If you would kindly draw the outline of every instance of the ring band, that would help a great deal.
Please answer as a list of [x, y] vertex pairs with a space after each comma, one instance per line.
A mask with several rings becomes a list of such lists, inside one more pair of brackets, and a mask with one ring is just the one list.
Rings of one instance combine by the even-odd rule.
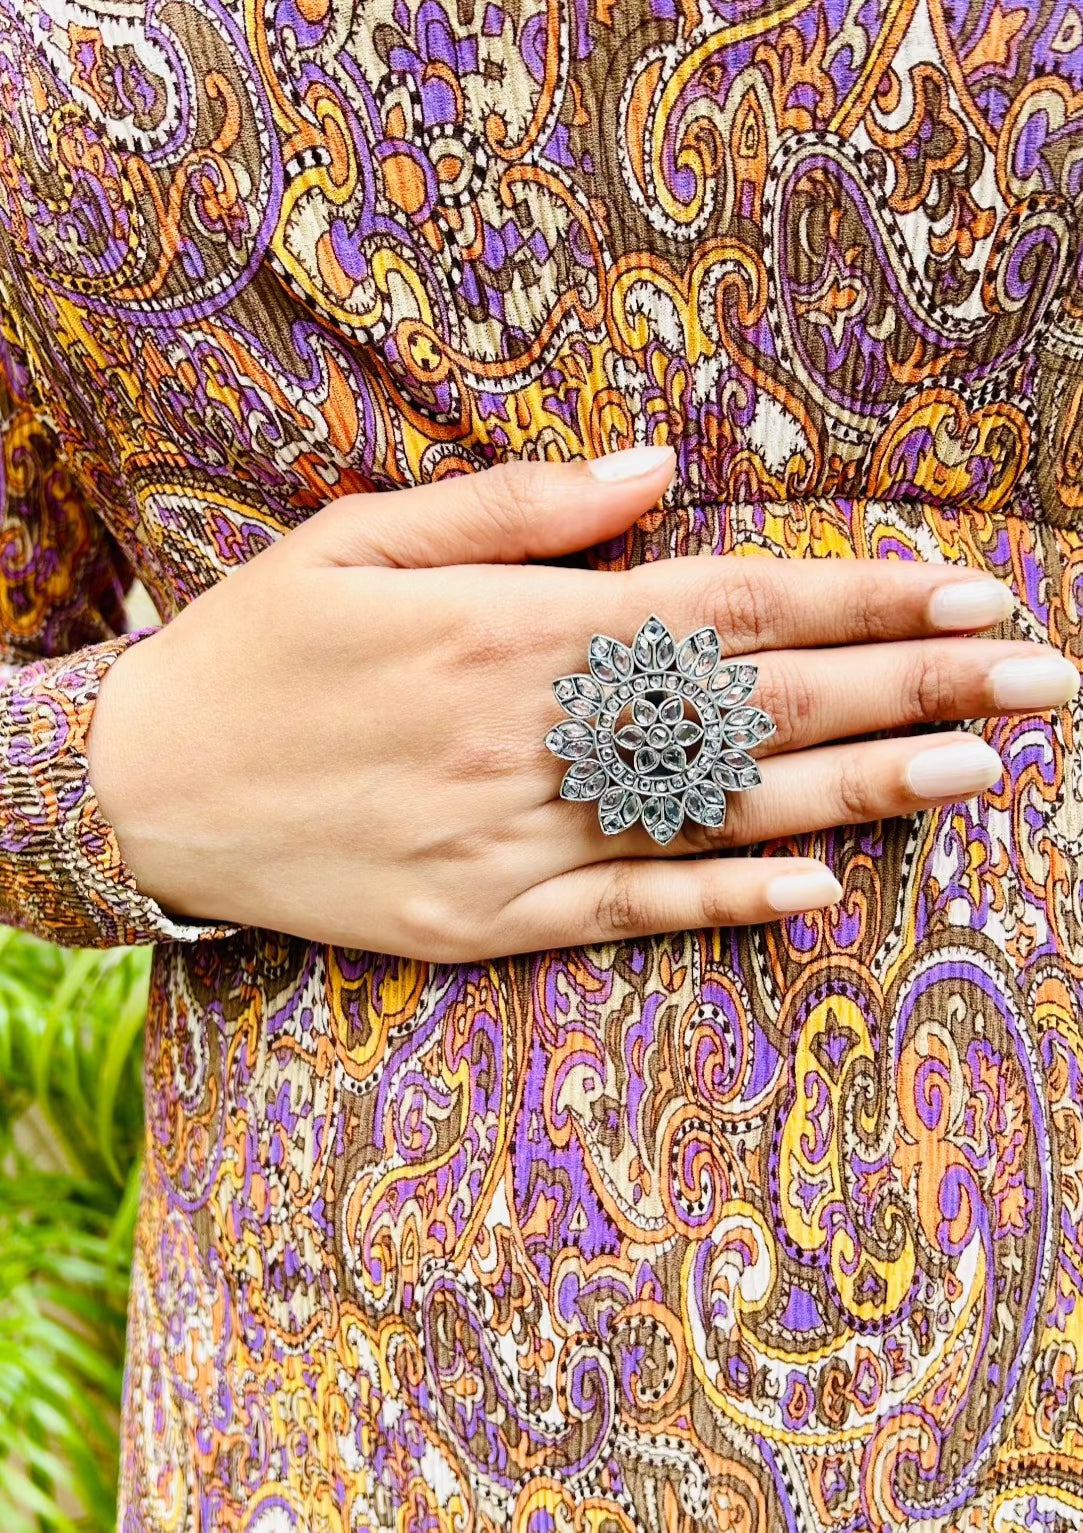
[[727, 792], [748, 790], [761, 782], [759, 770], [749, 751], [775, 733], [776, 723], [768, 713], [747, 703], [758, 676], [758, 666], [741, 660], [723, 663], [720, 637], [715, 627], [701, 627], [677, 644], [660, 618], [652, 614], [643, 622], [630, 647], [608, 635], [594, 634], [588, 648], [589, 673], [561, 676], [552, 683], [555, 697], [568, 717], [548, 732], [544, 743], [554, 755], [571, 763], [562, 781], [560, 796], [578, 802], [597, 800], [600, 827], [606, 835], [617, 834], [639, 821], [660, 846], [673, 841], [687, 817], [703, 826], [718, 829], [725, 821]]

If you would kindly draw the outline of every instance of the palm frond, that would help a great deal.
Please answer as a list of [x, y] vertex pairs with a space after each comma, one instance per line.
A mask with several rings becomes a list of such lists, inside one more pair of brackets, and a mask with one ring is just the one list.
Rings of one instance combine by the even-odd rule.
[[24, 934], [0, 929], [0, 1526], [8, 1533], [110, 1533], [115, 1526], [119, 1406], [123, 1376], [124, 1332], [142, 1136], [142, 1046], [150, 956], [149, 949], [83, 952], [56, 948]]

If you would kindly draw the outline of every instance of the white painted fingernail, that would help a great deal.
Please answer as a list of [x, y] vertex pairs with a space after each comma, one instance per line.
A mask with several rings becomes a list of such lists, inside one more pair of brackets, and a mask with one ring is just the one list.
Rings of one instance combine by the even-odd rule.
[[659, 469], [664, 462], [674, 462], [673, 448], [667, 446], [640, 446], [621, 450], [588, 461], [593, 477], [605, 482], [621, 481], [643, 476]]
[[985, 628], [1005, 619], [1015, 609], [1015, 597], [1008, 586], [993, 578], [975, 578], [952, 581], [934, 591], [929, 603], [929, 620], [936, 629], [962, 631]]
[[990, 787], [1000, 779], [1003, 773], [1003, 763], [997, 752], [983, 740], [975, 740], [947, 743], [923, 750], [912, 758], [906, 770], [906, 782], [915, 797], [922, 800], [951, 799], [965, 799]]
[[766, 902], [770, 908], [780, 913], [791, 913], [820, 908], [837, 903], [843, 896], [842, 886], [827, 868], [815, 868], [806, 871], [779, 875], [769, 882], [765, 891]]
[[990, 673], [994, 703], [1001, 708], [1042, 709], [1062, 706], [1075, 696], [1080, 687], [1080, 675], [1076, 665], [1063, 656], [1052, 654], [1008, 659], [997, 664]]

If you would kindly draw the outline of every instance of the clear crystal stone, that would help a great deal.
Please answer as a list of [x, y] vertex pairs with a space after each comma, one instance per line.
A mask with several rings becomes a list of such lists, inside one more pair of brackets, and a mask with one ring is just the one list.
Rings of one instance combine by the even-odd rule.
[[616, 738], [617, 744], [629, 750], [635, 750], [647, 743], [647, 737], [644, 730], [635, 725], [628, 725], [620, 731]]
[[575, 760], [586, 757], [593, 752], [595, 740], [594, 731], [585, 723], [569, 720], [551, 729], [545, 739], [546, 746], [557, 756], [567, 760]]
[[682, 747], [675, 745], [669, 745], [662, 753], [661, 758], [662, 766], [669, 772], [682, 771], [687, 765], [687, 759]]
[[660, 758], [658, 752], [649, 746], [644, 746], [636, 751], [634, 759], [635, 769], [640, 773], [647, 773], [653, 771], [659, 764]]
[[717, 633], [713, 628], [705, 627], [688, 636], [678, 648], [676, 659], [678, 669], [692, 680], [702, 681], [710, 676], [720, 657], [720, 647]]
[[593, 677], [583, 674], [577, 674], [560, 678], [553, 683], [554, 693], [566, 712], [575, 717], [585, 719], [593, 717], [601, 709], [604, 699], [602, 688]]
[[713, 783], [705, 782], [689, 789], [685, 796], [685, 808], [687, 815], [701, 825], [716, 829], [724, 823], [726, 811], [726, 801], [724, 793]]
[[730, 711], [723, 722], [722, 731], [723, 737], [730, 746], [745, 749], [762, 742], [774, 733], [775, 727], [773, 720], [762, 710], [748, 706], [743, 706]]
[[726, 749], [721, 752], [712, 769], [713, 780], [721, 789], [733, 791], [745, 790], [758, 785], [761, 780], [758, 764], [743, 751], [736, 749]]
[[604, 635], [596, 635], [591, 639], [588, 653], [591, 673], [599, 682], [609, 685], [629, 679], [634, 668], [633, 654], [626, 645], [611, 637]]
[[716, 694], [719, 705], [725, 708], [733, 708], [744, 702], [754, 688], [758, 674], [758, 666], [750, 663], [731, 663], [719, 669], [711, 679], [709, 684], [712, 691]]
[[695, 743], [701, 738], [703, 731], [694, 721], [685, 719], [679, 722], [674, 732], [675, 741], [679, 744], [686, 747]]
[[580, 761], [573, 764], [565, 774], [561, 788], [561, 796], [567, 799], [581, 801], [593, 800], [601, 795], [607, 784], [606, 772], [595, 761]]
[[680, 829], [684, 819], [684, 807], [681, 799], [674, 796], [653, 797], [643, 805], [643, 825], [658, 844], [665, 845], [672, 841]]
[[599, 821], [604, 834], [615, 834], [632, 825], [639, 816], [642, 808], [642, 802], [636, 793], [620, 786], [607, 788], [599, 800]]

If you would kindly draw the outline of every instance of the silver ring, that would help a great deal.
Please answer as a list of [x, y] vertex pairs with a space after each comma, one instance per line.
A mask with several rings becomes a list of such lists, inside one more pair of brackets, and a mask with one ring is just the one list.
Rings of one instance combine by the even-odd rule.
[[589, 673], [561, 676], [552, 683], [556, 699], [569, 717], [548, 732], [544, 744], [558, 757], [572, 763], [563, 777], [560, 796], [578, 802], [597, 800], [600, 827], [606, 835], [618, 834], [641, 820], [656, 843], [666, 845], [678, 834], [686, 817], [710, 829], [724, 825], [727, 792], [748, 790], [761, 782], [758, 765], [748, 752], [775, 733], [775, 720], [765, 711], [746, 703], [757, 681], [758, 666], [744, 661], [722, 662], [722, 645], [716, 628], [703, 626], [677, 644], [663, 622], [652, 614], [643, 622], [630, 647], [610, 636], [595, 633], [588, 644]]

